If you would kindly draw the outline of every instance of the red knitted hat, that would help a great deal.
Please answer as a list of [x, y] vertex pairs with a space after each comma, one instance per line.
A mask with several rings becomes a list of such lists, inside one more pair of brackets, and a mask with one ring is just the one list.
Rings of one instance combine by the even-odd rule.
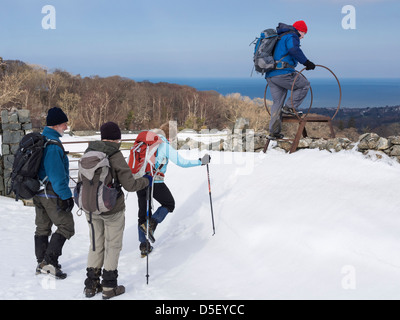
[[307, 33], [308, 29], [306, 23], [302, 20], [300, 20], [293, 23], [293, 26], [296, 30]]

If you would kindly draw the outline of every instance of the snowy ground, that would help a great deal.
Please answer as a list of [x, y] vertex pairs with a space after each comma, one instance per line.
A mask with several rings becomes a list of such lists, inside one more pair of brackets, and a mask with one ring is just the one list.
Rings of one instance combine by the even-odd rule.
[[[206, 167], [182, 169], [171, 163], [168, 168], [166, 182], [175, 196], [176, 210], [157, 228], [155, 248], [150, 257], [150, 284], [146, 285], [146, 260], [140, 258], [137, 237], [137, 199], [134, 193], [128, 195], [123, 249], [119, 263], [119, 283], [125, 285], [126, 293], [114, 299], [400, 299], [400, 206], [399, 187], [400, 165], [389, 158], [374, 161], [353, 150], [336, 153], [314, 150], [302, 150], [290, 155], [270, 149], [267, 154], [257, 153], [226, 153], [212, 152], [211, 177], [216, 230], [216, 235], [212, 237], [212, 229]], [[66, 242], [60, 262], [68, 276], [66, 280], [56, 280], [44, 275], [34, 276], [36, 264], [33, 245], [35, 209], [8, 198], [0, 198], [0, 250], [1, 254], [0, 299], [86, 299], [83, 294], [87, 253], [89, 249], [88, 226], [84, 216], [75, 215], [76, 235]], [[186, 158], [197, 158], [206, 151], [181, 151]], [[73, 151], [78, 146], [68, 145], [65, 149]], [[102, 299], [100, 294], [93, 299]]]

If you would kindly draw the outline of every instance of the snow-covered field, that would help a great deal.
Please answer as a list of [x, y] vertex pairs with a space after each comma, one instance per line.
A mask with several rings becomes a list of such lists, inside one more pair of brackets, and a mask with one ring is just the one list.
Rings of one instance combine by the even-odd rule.
[[[126, 226], [124, 236], [124, 244], [119, 263], [119, 283], [125, 285], [127, 292], [116, 299], [400, 299], [400, 273], [400, 165], [391, 159], [370, 160], [354, 150], [336, 153], [314, 150], [302, 150], [290, 155], [270, 149], [267, 154], [257, 153], [229, 153], [211, 152], [212, 160], [210, 167], [216, 234], [212, 237], [212, 229], [206, 167], [182, 169], [171, 163], [167, 169], [166, 182], [176, 199], [176, 208], [157, 229], [154, 250], [150, 257], [150, 283], [146, 285], [146, 259], [140, 259], [137, 236], [137, 199], [134, 193], [127, 195]], [[89, 249], [88, 226], [84, 216], [75, 216], [76, 234], [64, 247], [60, 262], [69, 278], [57, 281], [46, 275], [35, 275], [36, 264], [33, 243], [35, 211], [33, 207], [26, 207], [10, 198], [0, 197], [0, 250], [1, 254], [0, 299], [86, 299], [83, 293], [87, 253]], [[207, 151], [181, 151], [186, 158], [197, 158]], [[79, 149], [77, 145], [66, 145], [66, 150], [75, 151]], [[77, 139], [65, 136], [64, 141]], [[100, 294], [92, 299], [102, 299]]]

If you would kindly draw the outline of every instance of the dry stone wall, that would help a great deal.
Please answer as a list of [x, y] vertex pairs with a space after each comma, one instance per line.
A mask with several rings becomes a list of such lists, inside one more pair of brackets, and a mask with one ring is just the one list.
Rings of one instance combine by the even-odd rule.
[[[378, 157], [385, 155], [397, 159], [400, 163], [400, 136], [382, 137], [375, 133], [365, 133], [359, 137], [358, 142], [353, 142], [346, 138], [320, 139], [302, 138], [299, 143], [299, 149], [316, 149], [332, 151], [350, 150], [354, 149], [366, 155], [372, 152]], [[288, 152], [290, 150], [292, 143], [291, 141], [278, 141], [275, 148], [280, 148]]]
[[[317, 139], [308, 137], [300, 139], [298, 149], [313, 149], [326, 150], [330, 152], [338, 152], [342, 150], [355, 150], [367, 155], [369, 153], [373, 152], [378, 158], [384, 155], [397, 159], [400, 163], [400, 136], [392, 136], [387, 138], [381, 137], [375, 133], [365, 133], [359, 137], [357, 142], [351, 141], [350, 139], [341, 137], [328, 139]], [[226, 139], [221, 139], [220, 141], [206, 144], [189, 138], [184, 141], [178, 141], [178, 149], [194, 149], [235, 152], [240, 152], [251, 151], [258, 152], [262, 151], [267, 141], [267, 132], [258, 132], [248, 129], [248, 123], [242, 119], [239, 119], [232, 130], [227, 130]], [[281, 149], [288, 153], [292, 145], [292, 140], [281, 140], [271, 147]]]
[[1, 110], [1, 132], [2, 136], [0, 176], [0, 195], [7, 195], [11, 181], [10, 178], [15, 155], [18, 149], [19, 142], [26, 133], [26, 131], [33, 129], [30, 117], [30, 110], [17, 110], [15, 109], [10, 111], [6, 110]]
[[[17, 110], [15, 109], [10, 111], [6, 110], [1, 110], [1, 125], [0, 132], [2, 135], [2, 140], [0, 160], [0, 195], [6, 195], [10, 185], [10, 179], [14, 157], [18, 149], [19, 142], [22, 138], [32, 127], [29, 110]], [[337, 152], [343, 150], [356, 150], [366, 155], [373, 152], [377, 158], [385, 155], [397, 159], [400, 163], [400, 136], [382, 137], [374, 133], [367, 133], [360, 136], [358, 142], [353, 142], [346, 138], [322, 139], [302, 138], [299, 143], [299, 149], [312, 149], [327, 150], [331, 152]], [[267, 140], [267, 136], [266, 132], [255, 132], [249, 128], [249, 122], [245, 119], [239, 119], [232, 129], [227, 130], [226, 138], [205, 144], [188, 138], [186, 141], [178, 141], [177, 144], [178, 149], [195, 149], [234, 152], [242, 152], [251, 151], [260, 152], [264, 147]], [[272, 148], [279, 148], [287, 152], [290, 150], [292, 141], [288, 140], [278, 141]]]

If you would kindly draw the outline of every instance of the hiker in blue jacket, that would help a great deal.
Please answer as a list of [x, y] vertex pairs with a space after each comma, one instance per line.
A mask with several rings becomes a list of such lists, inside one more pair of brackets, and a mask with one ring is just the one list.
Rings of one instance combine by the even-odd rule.
[[[58, 258], [62, 253], [62, 249], [66, 240], [71, 238], [74, 234], [74, 223], [72, 211], [74, 204], [71, 191], [69, 187], [69, 163], [68, 158], [62, 146], [60, 139], [67, 127], [68, 119], [66, 115], [60, 108], [54, 107], [49, 110], [46, 120], [47, 125], [44, 129], [42, 134], [48, 139], [59, 143], [55, 144], [50, 144], [46, 146], [41, 162], [38, 175], [43, 184], [41, 191], [33, 198], [36, 214], [35, 222], [36, 226], [35, 237], [35, 252], [38, 264], [36, 273], [49, 273], [59, 279], [64, 279], [67, 275], [61, 271], [61, 267], [58, 263]], [[52, 224], [57, 227], [56, 231], [52, 234]]]
[[300, 48], [300, 40], [304, 37], [308, 30], [307, 25], [301, 20], [296, 22], [291, 26], [280, 22], [277, 28], [277, 33], [280, 38], [276, 45], [274, 53], [274, 60], [278, 62], [275, 70], [267, 72], [265, 76], [269, 86], [273, 100], [273, 104], [271, 108], [271, 119], [269, 127], [270, 134], [269, 138], [274, 139], [280, 139], [284, 137], [281, 133], [282, 119], [282, 113], [289, 114], [295, 114], [293, 109], [297, 109], [301, 104], [305, 98], [310, 87], [310, 83], [303, 77], [298, 77], [292, 93], [293, 97], [293, 107], [291, 102], [291, 98], [288, 99], [286, 105], [284, 105], [288, 90], [291, 90], [295, 76], [296, 76], [295, 69], [298, 63], [303, 64], [307, 70], [311, 70], [315, 69], [315, 64], [308, 60], [304, 53]]
[[[169, 133], [169, 129], [168, 125], [162, 126], [163, 130], [157, 129], [151, 130], [154, 132], [161, 138], [163, 142], [157, 149], [155, 164], [155, 169], [159, 168], [158, 174], [153, 177], [153, 185], [150, 191], [154, 199], [158, 201], [161, 204], [153, 214], [150, 207], [149, 234], [149, 238], [151, 242], [155, 242], [154, 232], [158, 224], [164, 220], [168, 213], [173, 212], [175, 208], [175, 201], [168, 187], [164, 182], [165, 174], [167, 170], [167, 166], [170, 161], [181, 167], [186, 168], [209, 164], [211, 158], [208, 154], [204, 155], [201, 159], [191, 160], [186, 159], [179, 155], [178, 151], [171, 146], [166, 137]], [[146, 234], [147, 234], [146, 223], [147, 210], [146, 189], [144, 189], [137, 192], [139, 209], [138, 229], [141, 255], [144, 257], [153, 250], [152, 246], [147, 245]]]

